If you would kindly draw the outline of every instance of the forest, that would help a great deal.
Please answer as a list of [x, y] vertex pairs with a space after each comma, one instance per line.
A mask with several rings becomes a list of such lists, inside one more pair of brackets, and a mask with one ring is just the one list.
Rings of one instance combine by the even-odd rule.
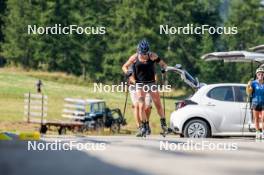
[[[0, 66], [17, 66], [27, 69], [33, 69], [53, 72], [57, 71], [85, 77], [85, 81], [108, 83], [112, 84], [121, 82], [124, 77], [121, 68], [122, 64], [135, 52], [139, 41], [146, 38], [149, 42], [151, 50], [163, 58], [168, 65], [182, 64], [184, 68], [203, 82], [209, 83], [216, 82], [246, 82], [251, 76], [249, 63], [203, 62], [200, 57], [206, 53], [218, 51], [245, 50], [257, 45], [264, 44], [264, 3], [260, 0], [216, 0], [212, 1], [206, 0], [165, 0], [161, 1], [155, 0], [0, 0]], [[211, 34], [207, 33], [201, 34], [160, 34], [160, 25], [175, 27], [191, 25], [196, 26], [208, 25], [214, 27], [233, 27], [237, 28], [237, 33], [232, 35], [226, 34]], [[90, 34], [84, 32], [80, 34], [76, 32], [69, 34], [28, 34], [28, 25], [34, 26], [51, 27], [58, 25], [65, 27], [72, 25], [83, 27], [90, 27]], [[178, 87], [184, 86], [177, 76], [168, 74], [168, 82]], [[91, 28], [104, 29], [102, 34], [96, 34], [95, 30], [91, 33]]]

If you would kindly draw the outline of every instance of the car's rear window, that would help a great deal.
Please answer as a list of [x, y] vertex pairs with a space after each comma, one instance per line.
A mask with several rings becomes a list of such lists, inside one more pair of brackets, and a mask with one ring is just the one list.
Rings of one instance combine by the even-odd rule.
[[233, 90], [231, 86], [223, 86], [221, 87], [216, 87], [210, 90], [207, 95], [208, 97], [216, 100], [225, 101], [234, 101], [234, 97]]

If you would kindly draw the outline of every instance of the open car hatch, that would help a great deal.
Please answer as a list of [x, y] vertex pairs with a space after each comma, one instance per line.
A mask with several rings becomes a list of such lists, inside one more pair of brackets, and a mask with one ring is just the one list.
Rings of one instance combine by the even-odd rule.
[[222, 60], [225, 62], [253, 62], [264, 63], [264, 54], [262, 53], [251, 52], [245, 51], [231, 51], [227, 52], [214, 52], [203, 55], [201, 58], [206, 61], [215, 61]]
[[256, 46], [249, 49], [252, 50], [252, 51], [260, 53], [264, 53], [264, 45], [258, 45], [260, 46]]
[[175, 67], [169, 66], [166, 68], [166, 71], [171, 71], [176, 73], [180, 75], [182, 80], [192, 88], [196, 90], [200, 88], [200, 87], [204, 85], [204, 83], [199, 83], [199, 80], [198, 79], [193, 77], [184, 69], [181, 68], [183, 67], [179, 64], [175, 64], [177, 65]]

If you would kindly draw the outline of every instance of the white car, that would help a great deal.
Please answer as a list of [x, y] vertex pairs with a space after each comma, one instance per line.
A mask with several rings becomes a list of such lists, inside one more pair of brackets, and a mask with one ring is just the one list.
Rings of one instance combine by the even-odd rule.
[[[176, 110], [171, 114], [170, 121], [170, 127], [175, 133], [179, 133], [181, 136], [188, 137], [198, 137], [223, 136], [235, 136], [254, 135], [255, 126], [254, 126], [249, 102], [247, 102], [246, 89], [246, 84], [227, 83], [207, 85], [198, 81], [198, 78], [193, 78], [186, 70], [182, 69], [182, 65], [177, 65], [174, 67], [168, 67], [167, 71], [175, 72], [181, 75], [182, 80], [195, 90], [197, 90], [194, 95], [187, 99], [176, 103]], [[201, 57], [205, 61], [243, 62], [256, 63], [260, 66], [264, 66], [264, 56], [263, 52], [264, 44], [251, 49], [257, 52], [239, 51], [215, 52], [206, 54]]]
[[180, 101], [176, 103], [176, 110], [171, 114], [170, 121], [170, 127], [175, 133], [179, 133], [181, 136], [188, 137], [196, 137], [201, 138], [213, 136], [224, 136], [253, 135], [254, 126], [252, 123], [252, 119], [251, 114], [250, 105], [247, 101], [246, 90], [246, 84], [223, 83], [221, 84], [215, 84], [205, 85], [198, 89], [196, 93], [186, 100]]

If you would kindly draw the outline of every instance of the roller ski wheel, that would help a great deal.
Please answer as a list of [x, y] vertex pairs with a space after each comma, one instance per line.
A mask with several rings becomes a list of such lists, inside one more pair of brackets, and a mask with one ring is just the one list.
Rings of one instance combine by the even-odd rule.
[[260, 141], [262, 138], [262, 133], [260, 131], [256, 131], [256, 136], [255, 137], [256, 141]]
[[146, 132], [146, 128], [139, 128], [139, 130], [137, 134], [136, 133], [136, 137], [142, 137], [146, 138], [146, 134], [147, 136]]
[[167, 134], [168, 133], [160, 132], [160, 135], [164, 137], [165, 138]]
[[169, 134], [172, 133], [172, 129], [167, 127], [168, 126], [162, 126], [162, 132], [160, 132], [160, 136], [161, 134], [162, 136], [165, 137]]
[[160, 133], [163, 137], [167, 137], [165, 136], [170, 133], [172, 130], [171, 129], [167, 127], [166, 120], [165, 118], [162, 118], [160, 119], [162, 132]]
[[146, 135], [151, 135], [151, 129], [149, 125], [150, 124], [147, 124], [146, 129]]

